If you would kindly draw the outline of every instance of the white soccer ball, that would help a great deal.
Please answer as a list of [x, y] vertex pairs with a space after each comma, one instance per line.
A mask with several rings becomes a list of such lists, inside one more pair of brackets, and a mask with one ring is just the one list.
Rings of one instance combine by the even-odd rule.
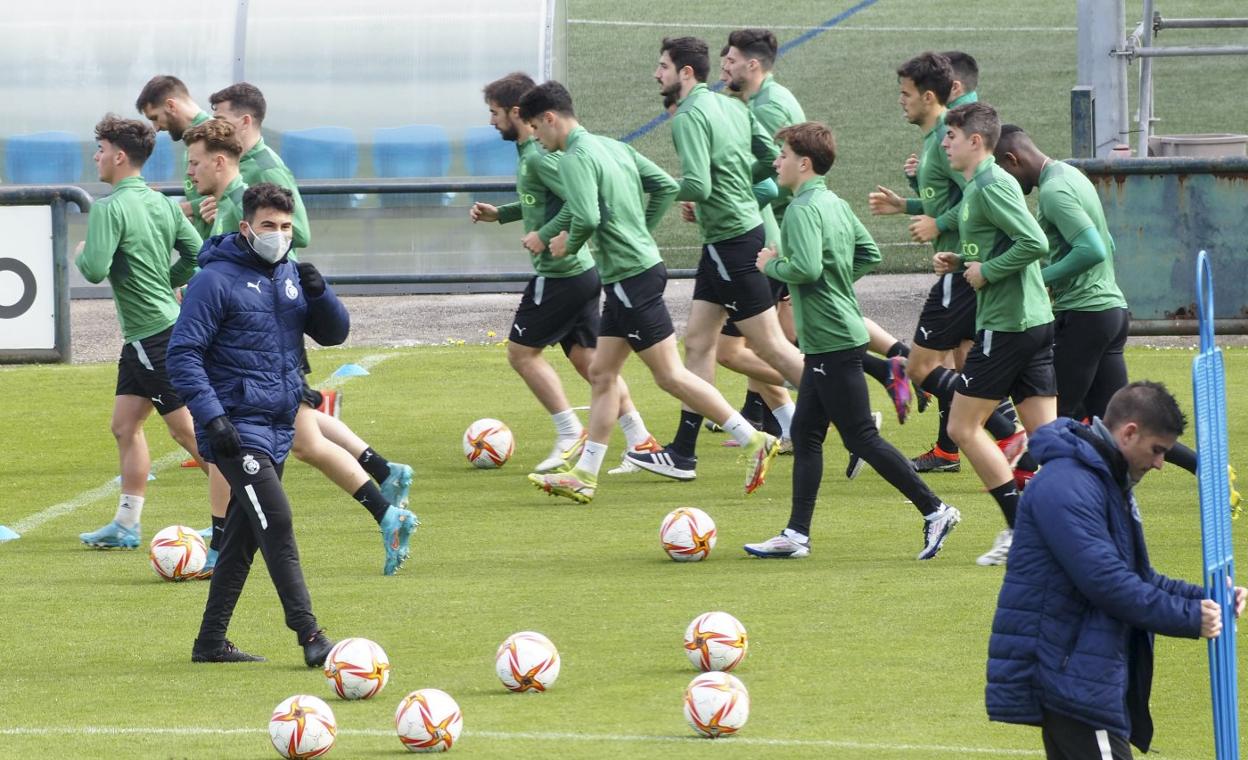
[[329, 706], [317, 697], [305, 695], [295, 695], [281, 702], [273, 711], [269, 725], [270, 737], [274, 747], [281, 756], [290, 760], [301, 760], [320, 757], [329, 752], [335, 744], [337, 728], [335, 716]]
[[689, 683], [684, 695], [684, 715], [689, 724], [698, 734], [712, 739], [733, 734], [740, 730], [748, 720], [749, 710], [749, 695], [743, 683], [733, 675], [721, 672], [710, 672], [698, 675]]
[[380, 693], [387, 684], [390, 673], [390, 664], [386, 654], [379, 645], [370, 640], [362, 638], [347, 638], [338, 642], [330, 651], [326, 658], [323, 669], [328, 684], [338, 697], [349, 700], [368, 699]]
[[684, 642], [685, 652], [693, 666], [703, 671], [732, 671], [745, 657], [748, 650], [748, 637], [745, 628], [734, 616], [722, 611], [714, 611], [701, 614], [690, 623], [685, 633]]
[[463, 726], [462, 714], [455, 700], [439, 689], [428, 688], [410, 692], [400, 703], [395, 713], [396, 731], [404, 747], [413, 752], [440, 752], [449, 750], [461, 734]]
[[489, 469], [501, 467], [508, 461], [514, 451], [514, 437], [507, 425], [497, 419], [483, 418], [472, 423], [465, 432], [463, 439], [463, 453], [476, 468]]
[[181, 581], [196, 578], [205, 565], [207, 556], [207, 548], [198, 532], [186, 526], [174, 525], [159, 531], [150, 542], [149, 557], [152, 568], [162, 578], [169, 581]]
[[716, 544], [716, 526], [711, 517], [700, 509], [693, 507], [681, 507], [669, 513], [664, 519], [660, 528], [660, 539], [663, 548], [672, 559], [679, 562], [691, 562], [705, 559]]
[[496, 654], [496, 672], [505, 687], [514, 692], [545, 692], [556, 680], [560, 671], [560, 658], [556, 648], [550, 640], [540, 633], [526, 631], [510, 635], [500, 646]]

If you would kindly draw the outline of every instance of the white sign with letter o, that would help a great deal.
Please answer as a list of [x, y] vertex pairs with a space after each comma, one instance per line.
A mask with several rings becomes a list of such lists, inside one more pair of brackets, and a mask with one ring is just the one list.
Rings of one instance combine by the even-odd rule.
[[54, 349], [56, 332], [52, 224], [52, 214], [49, 206], [0, 206], [0, 228], [3, 232], [4, 243], [0, 248], [0, 349]]

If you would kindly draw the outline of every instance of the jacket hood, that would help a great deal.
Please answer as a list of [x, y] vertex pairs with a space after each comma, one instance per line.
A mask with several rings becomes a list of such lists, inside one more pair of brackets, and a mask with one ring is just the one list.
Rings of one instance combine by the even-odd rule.
[[256, 255], [242, 238], [241, 233], [233, 232], [211, 237], [206, 240], [197, 257], [199, 266], [203, 267], [216, 262], [228, 262], [269, 274], [282, 262], [270, 266]]
[[1092, 427], [1076, 420], [1062, 417], [1038, 429], [1029, 438], [1028, 449], [1038, 462], [1043, 465], [1060, 458], [1071, 458], [1094, 470], [1102, 473], [1121, 485], [1126, 484], [1126, 464], [1116, 448], [1105, 442]]

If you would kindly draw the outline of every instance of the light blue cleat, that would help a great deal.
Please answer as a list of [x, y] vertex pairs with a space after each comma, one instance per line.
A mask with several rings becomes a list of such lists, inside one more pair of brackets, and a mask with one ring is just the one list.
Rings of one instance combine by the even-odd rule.
[[385, 551], [384, 575], [393, 575], [399, 570], [410, 555], [410, 537], [419, 523], [416, 515], [409, 510], [391, 505], [379, 525]]
[[207, 544], [211, 542], [213, 533], [213, 529], [211, 525], [203, 530], [197, 531], [203, 541]]
[[409, 502], [409, 493], [413, 475], [413, 468], [405, 464], [388, 463], [390, 473], [380, 487], [382, 493], [388, 504], [405, 509]]
[[116, 548], [123, 549], [135, 549], [139, 547], [141, 540], [141, 527], [138, 523], [132, 528], [125, 528], [115, 521], [113, 521], [103, 527], [93, 532], [79, 534], [80, 540], [85, 544], [92, 547], [108, 549]]
[[214, 572], [216, 563], [218, 556], [218, 550], [209, 548], [207, 552], [206, 559], [204, 566], [196, 576], [197, 579], [210, 579]]

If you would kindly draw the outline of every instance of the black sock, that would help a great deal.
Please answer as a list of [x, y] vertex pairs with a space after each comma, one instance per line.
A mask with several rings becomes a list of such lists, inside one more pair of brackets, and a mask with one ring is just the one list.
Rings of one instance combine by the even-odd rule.
[[1029, 451], [1025, 451], [1015, 465], [1016, 469], [1027, 472], [1036, 472], [1039, 467], [1038, 463], [1032, 456]]
[[221, 542], [223, 538], [225, 518], [221, 517], [212, 516], [211, 521], [212, 533], [209, 548], [219, 551]]
[[761, 430], [778, 438], [780, 437], [782, 432], [780, 424], [770, 409], [763, 403], [764, 416]]
[[362, 454], [358, 457], [358, 461], [365, 471], [379, 483], [383, 483], [389, 475], [389, 462], [370, 447], [367, 447]]
[[1196, 451], [1181, 443], [1177, 443], [1165, 454], [1165, 461], [1182, 468], [1193, 474], [1196, 474], [1197, 468], [1197, 455]]
[[674, 438], [667, 448], [683, 456], [692, 457], [696, 456], [696, 448], [698, 435], [703, 423], [703, 416], [691, 411], [682, 410], [680, 422]]
[[1000, 414], [1012, 425], [1017, 425], [1018, 421], [1017, 412], [1015, 407], [1011, 399], [1008, 398], [1001, 400], [994, 412]]
[[938, 397], [937, 401], [939, 418], [938, 433], [936, 444], [942, 451], [948, 454], [959, 454], [959, 448], [949, 435], [947, 427], [951, 403], [952, 402], [942, 397]]
[[376, 484], [367, 481], [352, 495], [360, 504], [365, 507], [379, 524], [390, 506]]
[[956, 388], [956, 382], [960, 376], [959, 373], [942, 366], [938, 366], [925, 377], [920, 385], [921, 389], [940, 399], [944, 399], [951, 402]]
[[1012, 531], [1014, 527], [1019, 495], [1018, 489], [1015, 482], [1011, 480], [997, 487], [989, 489], [990, 493], [997, 502], [1006, 520], [1008, 526]]
[[1000, 406], [991, 413], [984, 427], [995, 440], [999, 441], [1009, 437], [1015, 433], [1017, 429], [1013, 421], [1009, 420], [1001, 411]]
[[765, 420], [766, 406], [760, 393], [751, 390], [747, 390], [745, 400], [740, 410], [741, 414], [756, 428], [761, 429]]
[[886, 357], [890, 358], [899, 355], [906, 357], [910, 355], [910, 350], [908, 346], [900, 341], [898, 341], [891, 346], [886, 353]]
[[887, 360], [883, 359], [876, 355], [869, 353], [863, 356], [862, 365], [864, 373], [886, 386], [889, 380], [889, 364]]

